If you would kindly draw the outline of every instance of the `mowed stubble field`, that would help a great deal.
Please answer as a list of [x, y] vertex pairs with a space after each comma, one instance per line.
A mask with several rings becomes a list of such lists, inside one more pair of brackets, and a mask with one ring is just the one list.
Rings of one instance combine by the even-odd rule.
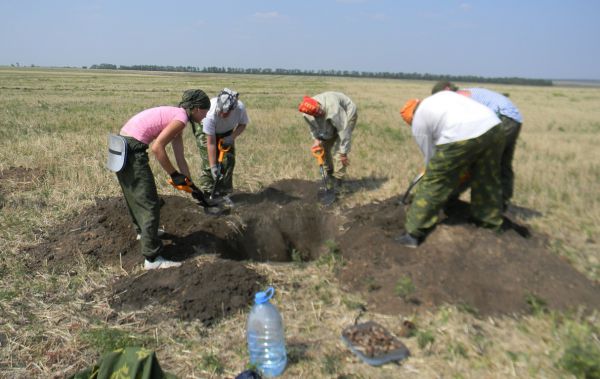
[[[184, 89], [201, 88], [214, 97], [223, 86], [239, 91], [252, 121], [237, 143], [236, 189], [254, 192], [280, 179], [298, 178], [318, 181], [318, 171], [309, 150], [312, 139], [296, 107], [302, 96], [332, 90], [347, 93], [359, 106], [359, 120], [354, 134], [350, 178], [384, 178], [382, 186], [352, 193], [344, 200], [347, 207], [398, 196], [422, 165], [422, 158], [398, 112], [407, 98], [428, 96], [433, 82], [344, 78], [190, 74], [77, 70], [0, 68], [0, 173], [19, 166], [44, 174], [41, 180], [3, 181], [0, 186], [0, 378], [62, 377], [94, 363], [105, 350], [127, 344], [142, 344], [157, 351], [162, 367], [184, 378], [233, 377], [247, 365], [244, 334], [246, 313], [237, 314], [208, 329], [199, 323], [175, 321], [155, 326], [144, 322], [143, 313], [113, 314], [107, 303], [87, 304], [84, 295], [107, 286], [120, 270], [109, 267], [88, 271], [82, 262], [74, 276], [25, 269], [20, 249], [43, 239], [47, 230], [94, 203], [94, 198], [121, 196], [115, 175], [104, 169], [107, 133], [116, 131], [133, 114], [155, 105], [176, 105]], [[567, 377], [576, 371], [565, 358], [579, 347], [588, 361], [600, 356], [598, 314], [542, 312], [534, 307], [531, 315], [483, 319], [450, 305], [431, 313], [408, 315], [369, 315], [396, 332], [406, 318], [418, 325], [417, 336], [404, 340], [413, 356], [401, 366], [369, 367], [354, 359], [340, 343], [339, 332], [356, 317], [360, 296], [342, 292], [329, 265], [251, 263], [275, 284], [302, 283], [305, 292], [282, 291], [275, 301], [284, 315], [288, 339], [311, 341], [305, 348], [289, 352], [292, 362], [283, 377], [345, 378], [449, 377]], [[548, 235], [548, 247], [594, 281], [600, 278], [600, 95], [600, 88], [484, 85], [499, 92], [507, 92], [526, 118], [515, 156], [516, 185], [514, 203], [542, 215], [524, 220], [534, 231]], [[193, 177], [198, 172], [199, 158], [190, 130], [185, 131], [185, 146]], [[151, 161], [161, 194], [174, 194], [157, 162]]]

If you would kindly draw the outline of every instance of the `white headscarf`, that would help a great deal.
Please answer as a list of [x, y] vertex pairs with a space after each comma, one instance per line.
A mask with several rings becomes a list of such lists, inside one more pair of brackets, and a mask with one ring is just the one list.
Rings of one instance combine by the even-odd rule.
[[217, 112], [227, 113], [234, 109], [237, 105], [237, 101], [239, 96], [239, 93], [231, 90], [227, 88], [224, 88], [217, 97], [217, 104], [216, 108]]

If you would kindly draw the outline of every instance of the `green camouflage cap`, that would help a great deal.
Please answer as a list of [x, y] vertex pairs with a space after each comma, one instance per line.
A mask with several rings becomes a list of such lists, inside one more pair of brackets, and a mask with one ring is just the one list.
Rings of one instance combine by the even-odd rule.
[[181, 102], [179, 103], [179, 107], [186, 109], [198, 108], [203, 109], [210, 109], [210, 99], [203, 90], [197, 89], [191, 89], [184, 91]]

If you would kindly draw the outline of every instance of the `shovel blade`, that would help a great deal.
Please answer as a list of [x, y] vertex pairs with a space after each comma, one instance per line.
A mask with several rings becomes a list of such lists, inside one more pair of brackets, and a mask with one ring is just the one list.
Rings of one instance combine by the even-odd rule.
[[230, 213], [231, 209], [236, 205], [233, 202], [227, 195], [223, 197], [215, 198], [211, 198], [205, 199], [208, 205], [204, 207], [205, 213], [211, 215], [221, 215]]
[[318, 193], [318, 199], [320, 203], [326, 206], [331, 205], [336, 200], [336, 196], [334, 190], [320, 190]]
[[226, 208], [219, 206], [211, 206], [209, 207], [204, 207], [204, 210], [205, 214], [215, 216], [223, 215], [227, 213], [229, 213], [230, 210]]

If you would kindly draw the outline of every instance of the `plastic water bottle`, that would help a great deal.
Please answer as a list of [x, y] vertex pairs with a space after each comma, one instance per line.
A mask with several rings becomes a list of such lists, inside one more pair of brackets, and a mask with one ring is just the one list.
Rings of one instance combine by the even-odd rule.
[[283, 324], [281, 316], [275, 306], [269, 302], [274, 294], [274, 287], [269, 287], [266, 291], [255, 293], [255, 302], [248, 317], [247, 326], [247, 340], [250, 359], [250, 363], [255, 365], [261, 371], [262, 375], [268, 378], [278, 376], [283, 373], [287, 362]]

